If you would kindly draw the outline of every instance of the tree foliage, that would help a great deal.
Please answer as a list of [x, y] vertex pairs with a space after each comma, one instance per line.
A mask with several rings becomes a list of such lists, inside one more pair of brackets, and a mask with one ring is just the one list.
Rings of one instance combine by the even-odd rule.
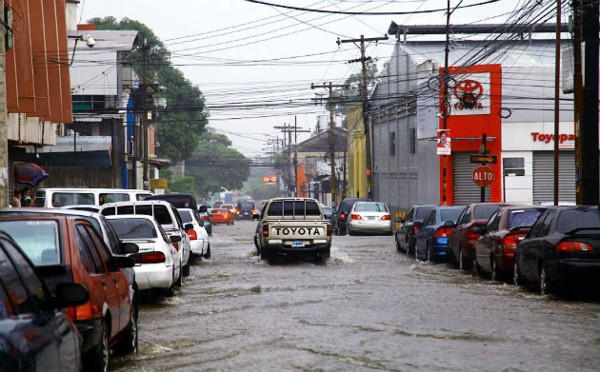
[[134, 30], [139, 32], [130, 59], [136, 73], [142, 80], [143, 76], [144, 54], [143, 48], [145, 41], [149, 50], [146, 77], [149, 82], [157, 77], [159, 85], [166, 87], [165, 92], [155, 94], [155, 98], [162, 96], [167, 99], [167, 108], [160, 111], [156, 122], [158, 147], [157, 152], [158, 156], [168, 158], [176, 162], [187, 159], [192, 155], [200, 141], [200, 137], [207, 123], [208, 115], [204, 112], [205, 100], [199, 88], [192, 85], [190, 81], [184, 77], [183, 73], [172, 66], [168, 50], [150, 28], [137, 21], [125, 18], [117, 22], [115, 17], [110, 16], [103, 18], [94, 18], [88, 21], [96, 26], [100, 30]]
[[251, 160], [236, 150], [230, 147], [232, 142], [224, 135], [208, 130], [200, 136], [200, 144], [187, 164], [185, 173], [194, 178], [197, 192], [202, 198], [207, 198], [212, 194], [219, 191], [223, 188], [230, 190], [237, 190], [242, 188], [244, 182], [249, 178]]
[[[362, 103], [361, 89], [362, 85], [362, 71], [349, 75], [344, 84], [348, 87], [335, 88], [333, 92], [335, 114], [345, 116], [348, 108], [355, 106]], [[377, 65], [374, 63], [367, 66], [367, 85], [368, 93], [378, 83], [378, 72]]]

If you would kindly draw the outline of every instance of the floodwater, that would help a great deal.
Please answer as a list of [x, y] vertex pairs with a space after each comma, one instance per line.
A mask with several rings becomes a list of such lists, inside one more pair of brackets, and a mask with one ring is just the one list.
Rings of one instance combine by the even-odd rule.
[[578, 299], [553, 299], [506, 284], [493, 283], [484, 279], [476, 279], [445, 264], [420, 263], [397, 252], [391, 236], [334, 237], [331, 258], [325, 265], [308, 262], [281, 262], [271, 265], [258, 259], [252, 240], [255, 222], [239, 221], [232, 226], [215, 226], [211, 240], [212, 259], [197, 262], [176, 297], [148, 299], [142, 304], [139, 321], [140, 353], [113, 360], [112, 371], [133, 371], [253, 370], [260, 371], [411, 371], [600, 371], [600, 302]]

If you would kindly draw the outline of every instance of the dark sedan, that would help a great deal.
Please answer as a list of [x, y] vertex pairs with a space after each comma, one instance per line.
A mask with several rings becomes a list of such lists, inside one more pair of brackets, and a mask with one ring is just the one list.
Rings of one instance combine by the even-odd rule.
[[397, 251], [412, 254], [414, 253], [415, 241], [414, 236], [416, 231], [413, 226], [414, 222], [421, 222], [426, 215], [436, 206], [434, 205], [415, 205], [410, 208], [405, 217], [396, 219], [396, 222], [402, 223], [396, 231], [395, 236], [395, 242]]
[[414, 223], [415, 228], [420, 228], [415, 235], [415, 258], [421, 260], [432, 261], [438, 259], [446, 259], [448, 254], [448, 237], [461, 213], [465, 208], [465, 206], [439, 206], [432, 209], [423, 220], [422, 223], [418, 221]]
[[331, 217], [331, 221], [334, 233], [337, 235], [347, 235], [347, 225], [350, 211], [351, 211], [354, 204], [359, 201], [369, 201], [369, 199], [363, 198], [344, 198], [337, 209], [336, 208]]
[[472, 263], [474, 247], [477, 240], [480, 236], [480, 232], [477, 228], [482, 227], [486, 225], [491, 215], [501, 207], [508, 204], [492, 203], [475, 203], [469, 205], [462, 213], [457, 222], [457, 226], [453, 230], [449, 237], [449, 251], [451, 262], [457, 265], [459, 269], [464, 270], [469, 269]]
[[527, 234], [530, 228], [545, 208], [532, 206], [515, 206], [511, 207], [502, 207], [491, 216], [486, 226], [479, 231], [483, 234], [478, 240], [475, 245], [475, 257], [473, 261], [473, 275], [477, 276], [485, 274], [489, 275], [493, 281], [501, 279], [508, 279], [512, 280], [512, 272], [514, 265], [514, 253], [517, 245]]
[[517, 246], [514, 270], [514, 280], [517, 285], [525, 284], [538, 286], [542, 294], [546, 294], [563, 291], [569, 289], [586, 289], [590, 287], [597, 289], [600, 278], [600, 211], [598, 206], [571, 206], [569, 207], [553, 207], [541, 214], [531, 229], [526, 239]]
[[51, 295], [34, 269], [30, 261], [7, 234], [0, 232], [0, 371], [82, 371], [81, 359], [82, 340], [74, 324], [60, 308], [85, 304], [89, 296], [87, 289], [81, 285], [72, 283], [59, 283], [55, 290], [55, 296]]

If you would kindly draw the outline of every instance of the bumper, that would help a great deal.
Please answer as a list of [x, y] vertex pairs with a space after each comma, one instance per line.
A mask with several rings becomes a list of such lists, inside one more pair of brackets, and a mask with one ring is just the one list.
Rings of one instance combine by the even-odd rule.
[[353, 232], [366, 233], [370, 233], [391, 234], [392, 230], [392, 226], [390, 221], [368, 221], [370, 222], [362, 221], [352, 221], [348, 224], [348, 228]]
[[200, 239], [196, 240], [194, 240], [190, 242], [191, 246], [191, 253], [197, 255], [202, 255], [204, 254], [203, 249], [204, 245], [204, 241]]
[[164, 264], [158, 263], [156, 264], [143, 264], [143, 265], [134, 267], [136, 275], [136, 280], [139, 290], [160, 289], [169, 289], [173, 284], [173, 266], [167, 266]]
[[429, 245], [430, 252], [431, 258], [445, 259], [449, 256], [449, 252], [448, 239], [447, 237], [441, 237], [437, 238], [433, 238]]
[[560, 259], [557, 266], [557, 276], [567, 279], [576, 278], [589, 278], [600, 279], [600, 260], [597, 259], [593, 260], [583, 260], [575, 258], [568, 259]]
[[329, 254], [331, 243], [319, 243], [299, 248], [293, 247], [291, 245], [281, 244], [268, 244], [264, 245], [262, 249], [266, 252], [273, 254], [287, 254], [294, 255], [313, 254], [318, 253]]
[[76, 321], [74, 322], [83, 340], [82, 345], [82, 350], [84, 354], [94, 346], [100, 343], [100, 340], [102, 328], [102, 323], [100, 318], [97, 319]]

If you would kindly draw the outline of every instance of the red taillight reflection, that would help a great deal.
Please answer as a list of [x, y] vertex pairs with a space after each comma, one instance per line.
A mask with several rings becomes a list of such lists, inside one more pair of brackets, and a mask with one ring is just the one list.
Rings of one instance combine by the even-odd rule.
[[268, 227], [269, 226], [265, 225], [264, 224], [262, 232], [263, 236], [263, 237], [267, 237], [269, 236], [269, 232]]
[[414, 226], [413, 224], [413, 232], [416, 233], [421, 229], [417, 226]]
[[70, 319], [72, 320], [76, 320], [76, 307], [69, 307], [67, 310], [67, 314]]
[[448, 227], [439, 227], [434, 233], [434, 237], [447, 237], [450, 233], [452, 230], [452, 228]]
[[480, 236], [480, 234], [471, 230], [467, 232], [467, 239], [472, 240], [477, 240]]
[[343, 213], [342, 212], [339, 216], [339, 220], [342, 221], [344, 221], [346, 219], [346, 215]]
[[176, 251], [180, 250], [179, 249], [179, 243], [172, 243], [172, 244]]
[[139, 262], [143, 264], [154, 263], [161, 263], [166, 261], [166, 257], [164, 253], [163, 252], [153, 251], [154, 252], [150, 252], [139, 254]]
[[594, 252], [593, 248], [589, 244], [584, 242], [570, 241], [562, 241], [556, 247], [557, 252], [565, 252], [569, 253], [576, 252]]
[[189, 235], [190, 240], [197, 240], [197, 234], [195, 230], [191, 230], [187, 231], [188, 237]]
[[353, 220], [362, 220], [362, 216], [358, 214], [351, 214], [350, 218]]
[[207, 215], [208, 216], [203, 216], [202, 219], [206, 221], [206, 220], [210, 220], [211, 218], [211, 217]]
[[388, 221], [386, 220], [391, 220], [391, 215], [387, 214], [385, 216], [384, 214], [381, 218], [381, 220]]

